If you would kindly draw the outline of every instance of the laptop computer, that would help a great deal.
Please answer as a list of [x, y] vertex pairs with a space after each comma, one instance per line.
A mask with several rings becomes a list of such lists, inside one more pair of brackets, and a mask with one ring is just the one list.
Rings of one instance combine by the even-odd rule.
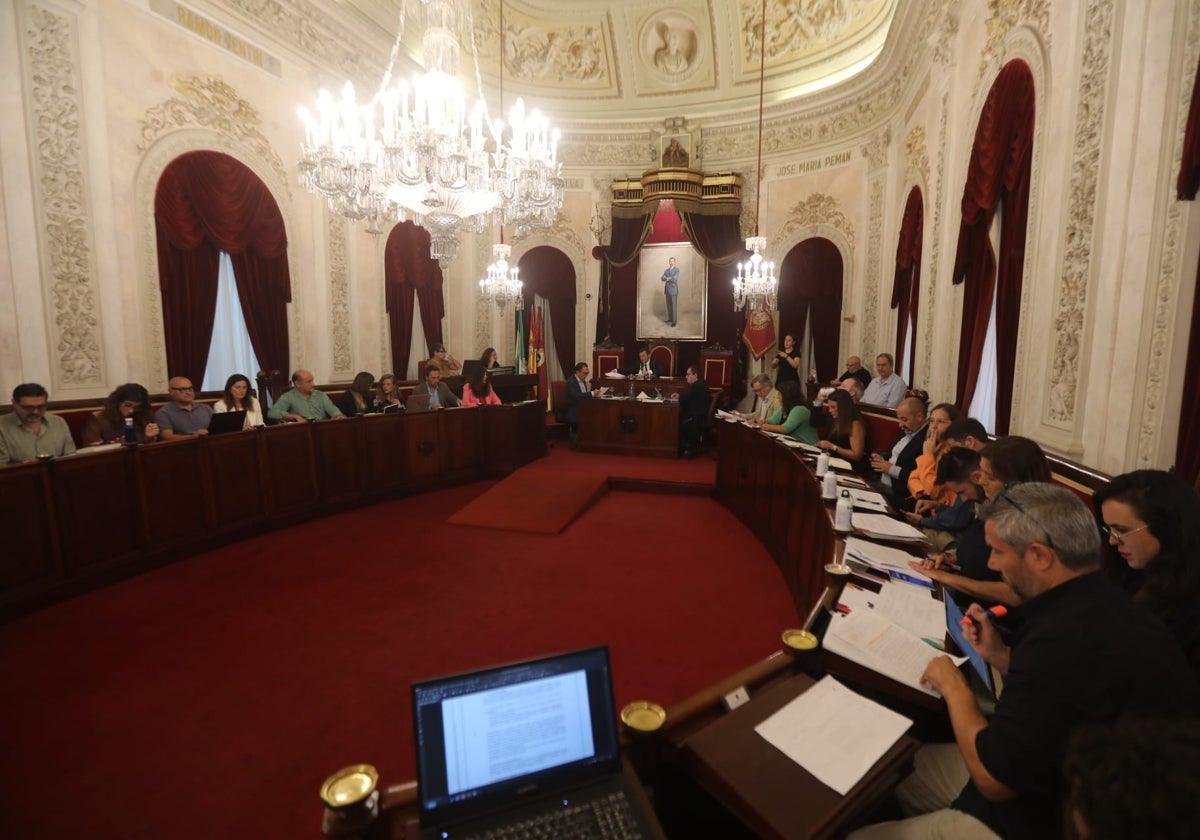
[[216, 435], [243, 430], [247, 414], [246, 410], [239, 410], [213, 414], [208, 429], [208, 435]]
[[945, 591], [943, 595], [946, 617], [949, 647], [955, 649], [967, 658], [971, 671], [977, 679], [972, 686], [982, 705], [993, 704], [997, 697], [997, 682], [996, 675], [990, 665], [965, 637], [962, 621], [965, 615], [950, 591]]
[[476, 372], [483, 368], [483, 362], [479, 359], [469, 359], [463, 361], [462, 366], [461, 375], [465, 377], [469, 378]]
[[428, 394], [411, 394], [406, 398], [405, 409], [406, 413], [423, 412], [430, 410], [430, 402], [431, 396]]
[[578, 836], [647, 838], [661, 835], [653, 814], [640, 805], [646, 801], [623, 774], [607, 647], [596, 647], [412, 684], [421, 838], [452, 840], [505, 830], [537, 819], [550, 837], [576, 837], [561, 821], [607, 819], [596, 812], [610, 805], [616, 809], [615, 833]]

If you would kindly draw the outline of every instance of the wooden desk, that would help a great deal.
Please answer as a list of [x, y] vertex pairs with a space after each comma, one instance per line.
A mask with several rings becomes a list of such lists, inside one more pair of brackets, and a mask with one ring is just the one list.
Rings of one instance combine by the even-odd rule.
[[0, 621], [204, 550], [322, 515], [409, 494], [504, 475], [546, 453], [544, 402], [401, 415], [372, 415], [339, 421], [292, 424], [182, 441], [90, 451], [49, 461], [0, 467], [0, 527], [11, 550], [0, 552]]
[[904, 735], [845, 796], [840, 796], [757, 734], [753, 728], [814, 684], [814, 679], [806, 674], [798, 674], [760, 694], [747, 703], [686, 740], [683, 745], [685, 761], [699, 782], [762, 837], [781, 839], [834, 837], [882, 801], [906, 773], [919, 744], [915, 739]]
[[677, 402], [649, 403], [626, 399], [587, 399], [579, 401], [578, 449], [584, 451], [618, 454], [667, 457], [678, 457], [679, 411]]
[[612, 379], [605, 377], [593, 379], [591, 388], [596, 389], [606, 387], [610, 388], [614, 396], [629, 396], [631, 384], [633, 388], [633, 397], [645, 392], [650, 397], [656, 396], [656, 390], [666, 397], [677, 397], [688, 388], [687, 378], [679, 377], [662, 377], [647, 379]]

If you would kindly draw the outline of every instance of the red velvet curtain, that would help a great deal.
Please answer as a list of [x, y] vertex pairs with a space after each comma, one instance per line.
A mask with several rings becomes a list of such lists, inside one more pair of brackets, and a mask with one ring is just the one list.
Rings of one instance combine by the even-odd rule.
[[844, 269], [841, 255], [835, 244], [826, 238], [814, 237], [800, 242], [785, 257], [779, 269], [780, 344], [784, 335], [791, 334], [799, 346], [803, 337], [806, 320], [811, 322], [815, 364], [819, 381], [829, 381], [840, 372], [839, 348]]
[[429, 255], [430, 239], [428, 232], [408, 220], [394, 226], [389, 235], [384, 251], [385, 306], [388, 313], [394, 374], [402, 378], [407, 376], [412, 335], [412, 323], [414, 312], [414, 298], [419, 305], [422, 326], [427, 343], [432, 346], [442, 342], [442, 319], [444, 314], [443, 279], [439, 264]]
[[897, 245], [896, 266], [891, 307], [897, 310], [896, 372], [905, 378], [910, 386], [914, 384], [916, 353], [913, 353], [911, 369], [904, 369], [904, 349], [908, 336], [907, 332], [910, 319], [912, 324], [914, 345], [917, 322], [920, 285], [920, 266], [923, 241], [923, 202], [920, 187], [913, 186], [907, 199]]
[[[621, 284], [627, 274], [636, 278], [636, 260], [641, 248], [652, 232], [658, 201], [642, 207], [641, 214], [616, 213], [611, 217], [612, 233], [609, 245], [593, 247], [592, 256], [601, 263], [599, 298], [597, 312], [596, 335], [613, 342], [614, 298], [612, 291], [614, 282]], [[631, 271], [623, 272], [621, 278], [617, 279], [617, 273], [632, 266]]]
[[[1182, 404], [1176, 451], [1176, 472], [1200, 490], [1200, 273], [1198, 273], [1192, 311], [1187, 357], [1183, 382]], [[1193, 200], [1200, 185], [1200, 67], [1194, 81], [1177, 186], [1178, 197], [1182, 200]]]
[[264, 370], [288, 370], [289, 346], [286, 306], [291, 299], [286, 232], [278, 206], [262, 181], [236, 159], [218, 152], [196, 151], [174, 159], [160, 178], [155, 197], [155, 218], [168, 370], [170, 375], [186, 376], [196, 382], [203, 380], [213, 328], [216, 299], [219, 252], [231, 254], [238, 291], [251, 343]]
[[[1003, 67], [988, 95], [977, 128], [962, 201], [962, 217], [952, 281], [965, 284], [958, 373], [957, 405], [970, 406], [978, 378], [993, 292], [996, 296], [997, 364], [996, 434], [1007, 434], [1010, 422], [1025, 245], [1035, 114], [1034, 86], [1031, 72], [1024, 62], [1016, 59]], [[1001, 238], [998, 253], [993, 252], [988, 236], [997, 207], [1001, 208]]]
[[1177, 195], [1180, 200], [1193, 200], [1200, 185], [1200, 67], [1198, 67], [1194, 82], [1181, 159], [1181, 165], [1177, 180]]
[[[575, 331], [576, 279], [574, 268], [569, 258], [558, 249], [548, 246], [540, 246], [531, 249], [522, 256], [518, 263], [526, 312], [532, 311], [532, 304], [535, 293], [546, 300], [549, 313], [557, 359], [564, 372], [573, 371], [575, 363]], [[524, 346], [528, 347], [529, 323], [523, 321]]]

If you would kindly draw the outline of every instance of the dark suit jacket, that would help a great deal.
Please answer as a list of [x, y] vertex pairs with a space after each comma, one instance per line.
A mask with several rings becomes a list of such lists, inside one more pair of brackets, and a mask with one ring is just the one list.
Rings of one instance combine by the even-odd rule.
[[[901, 452], [895, 463], [900, 469], [900, 477], [892, 479], [892, 490], [898, 503], [903, 506], [905, 502], [910, 502], [912, 497], [907, 485], [909, 475], [916, 466], [917, 459], [922, 453], [928, 430], [927, 422], [912, 438]], [[897, 442], [903, 436], [902, 432], [897, 438]]]
[[[459, 405], [460, 401], [454, 395], [445, 382], [439, 382], [437, 389], [439, 403], [444, 407], [454, 407]], [[423, 381], [413, 388], [412, 394], [417, 395], [423, 395], [431, 393], [427, 382]]]
[[698, 379], [695, 383], [691, 383], [679, 396], [679, 414], [681, 423], [693, 418], [703, 426], [706, 420], [711, 400], [710, 392], [705, 382]]
[[[619, 369], [618, 372], [625, 376], [638, 373], [641, 368], [641, 364], [640, 359], [636, 359], [631, 365]], [[652, 372], [655, 377], [662, 377], [664, 374], [661, 363], [653, 358], [649, 358], [649, 365]]]
[[573, 373], [566, 380], [564, 384], [564, 405], [562, 410], [563, 420], [574, 428], [578, 423], [578, 407], [580, 399], [591, 399], [592, 395], [585, 383], [580, 382], [578, 376]]

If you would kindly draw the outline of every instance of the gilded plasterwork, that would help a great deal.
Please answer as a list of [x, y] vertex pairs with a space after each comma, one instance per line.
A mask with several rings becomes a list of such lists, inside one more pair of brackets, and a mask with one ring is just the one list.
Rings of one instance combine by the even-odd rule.
[[1047, 50], [1050, 46], [1049, 30], [1050, 0], [988, 0], [989, 14], [987, 22], [987, 40], [982, 52], [976, 86], [982, 82], [987, 72], [987, 68], [1005, 52], [1005, 43], [1010, 33], [1019, 25], [1026, 25], [1038, 33]]
[[[879, 18], [891, 10], [891, 0], [786, 0], [767, 4], [765, 41], [767, 65], [774, 65], [834, 53], [879, 24]], [[763, 4], [754, 0], [742, 0], [739, 4], [740, 39], [742, 68], [745, 73], [758, 69], [760, 59]]]
[[922, 183], [927, 185], [929, 181], [929, 168], [930, 164], [926, 144], [926, 134], [924, 126], [917, 126], [910, 131], [905, 141], [906, 159], [905, 177], [911, 181], [915, 175], [920, 175]]
[[[607, 37], [610, 28], [606, 17], [598, 16], [588, 20], [535, 18], [525, 14], [511, 4], [506, 4], [504, 11], [504, 76], [526, 83], [555, 86], [570, 85], [574, 90], [605, 91], [616, 88], [611, 69]], [[494, 61], [494, 49], [501, 41], [498, 29], [499, 15], [498, 2], [483, 0], [473, 14], [472, 25], [475, 31], [475, 43], [482, 60]], [[464, 43], [464, 61], [469, 61], [469, 47]]]
[[[933, 341], [932, 330], [935, 323], [935, 307], [938, 284], [937, 279], [940, 260], [940, 246], [941, 236], [931, 236], [931, 245], [928, 271], [923, 292], [926, 308], [922, 355], [924, 375], [930, 383]], [[947, 121], [949, 92], [944, 92], [941, 100], [937, 165], [936, 199], [933, 206], [933, 222], [930, 230], [941, 231], [942, 216], [945, 194], [945, 179], [944, 175], [946, 151]], [[949, 384], [944, 387], [944, 392], [948, 398], [951, 391]], [[944, 383], [948, 378], [948, 374], [944, 373]]]
[[275, 171], [287, 197], [291, 198], [290, 181], [282, 162], [263, 133], [259, 130], [262, 120], [255, 108], [240, 97], [235, 89], [220, 78], [191, 76], [187, 78], [179, 77], [172, 79], [171, 86], [180, 96], [165, 101], [147, 111], [140, 123], [142, 127], [138, 153], [143, 154], [159, 138], [172, 131], [185, 127], [196, 127], [208, 129], [246, 144]]
[[82, 96], [78, 64], [78, 31], [75, 18], [64, 16], [58, 10], [32, 5], [23, 8], [22, 46], [24, 67], [30, 89], [28, 122], [31, 127], [32, 171], [35, 179], [39, 244], [47, 278], [47, 322], [52, 343], [54, 386], [56, 390], [100, 385], [103, 381], [103, 363], [92, 238], [89, 223], [88, 190], [84, 170], [86, 160], [81, 122]]
[[[853, 252], [855, 235], [853, 226], [842, 211], [836, 198], [824, 193], [814, 193], [791, 208], [783, 225], [772, 239], [772, 246], [800, 235], [804, 239], [807, 227], [826, 226], [839, 232], [846, 239], [850, 251]], [[772, 247], [773, 252], [778, 252], [777, 248]]]
[[351, 348], [351, 337], [352, 333], [349, 273], [347, 258], [347, 241], [346, 230], [348, 223], [344, 218], [332, 215], [326, 208], [325, 214], [328, 246], [328, 264], [330, 291], [330, 324], [332, 339], [332, 375], [336, 378], [346, 378], [354, 375], [353, 355]]
[[713, 41], [709, 11], [704, 0], [690, 0], [690, 2], [673, 3], [668, 7], [649, 5], [627, 12], [628, 27], [638, 55], [633, 67], [637, 93], [674, 92], [710, 88], [716, 84], [716, 67], [713, 57]]
[[1086, 33], [1075, 117], [1074, 137], [1063, 260], [1058, 276], [1054, 321], [1055, 345], [1049, 380], [1048, 416], [1051, 421], [1067, 425], [1074, 419], [1081, 349], [1087, 305], [1087, 294], [1093, 270], [1092, 250], [1095, 233], [1095, 215], [1112, 39], [1113, 4], [1111, 0], [1092, 0], [1086, 11]]
[[[476, 317], [475, 318], [474, 347], [480, 350], [492, 345], [493, 321], [493, 314], [494, 304], [484, 301], [478, 291], [475, 290]], [[474, 240], [476, 265], [489, 266], [493, 261], [489, 237], [477, 236]], [[478, 273], [482, 276], [486, 274], [486, 268]]]
[[883, 222], [883, 200], [886, 171], [881, 170], [869, 177], [869, 198], [868, 245], [864, 289], [864, 321], [862, 329], [862, 346], [867, 348], [881, 346], [877, 343], [879, 332], [879, 305], [882, 250], [881, 246]]
[[364, 48], [361, 35], [348, 29], [333, 15], [325, 13], [323, 6], [306, 0], [224, 0], [229, 4], [260, 24], [275, 37], [293, 47], [314, 61], [335, 69], [357, 83], [380, 79], [385, 68], [382, 60], [388, 53]]

